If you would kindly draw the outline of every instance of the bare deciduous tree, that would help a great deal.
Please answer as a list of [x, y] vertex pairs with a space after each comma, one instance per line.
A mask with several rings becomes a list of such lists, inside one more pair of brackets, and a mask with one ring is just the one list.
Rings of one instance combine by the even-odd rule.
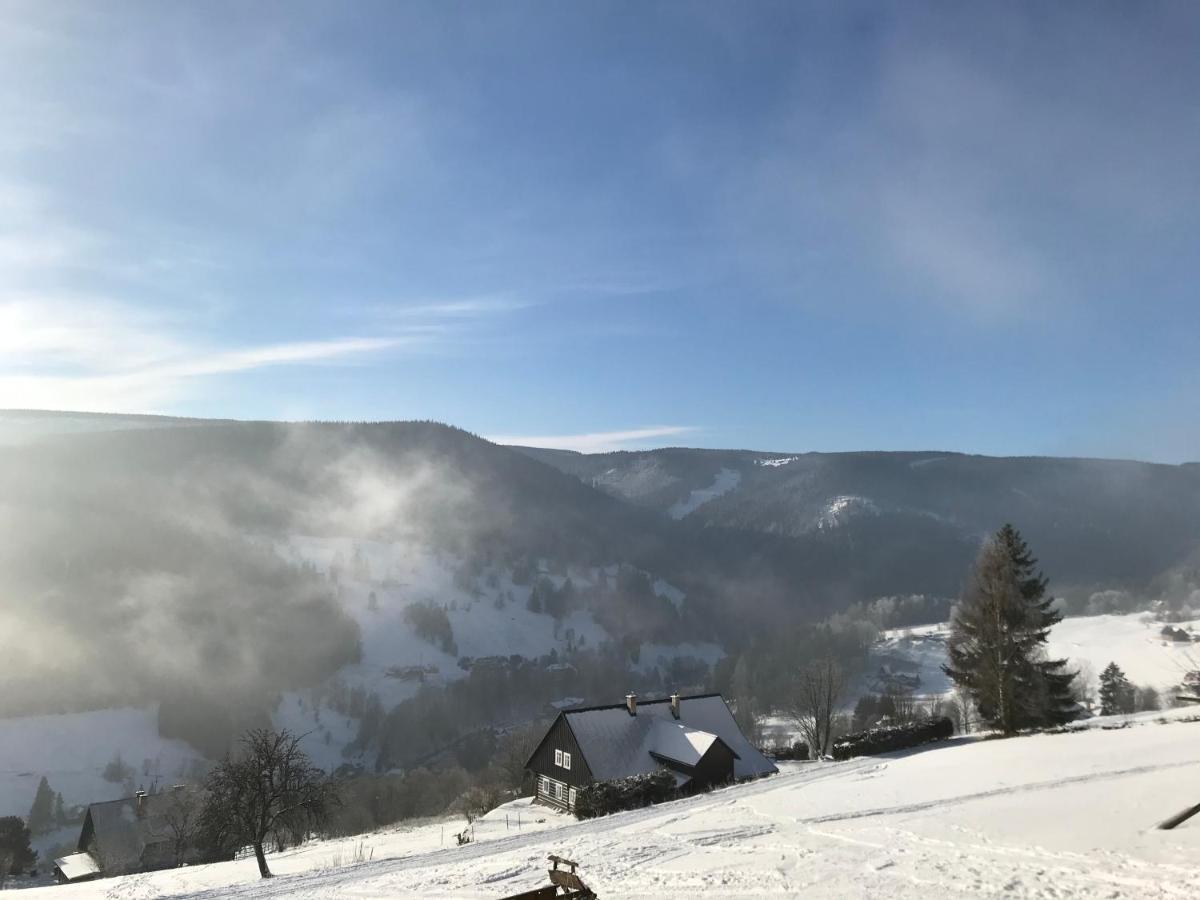
[[513, 789], [521, 789], [527, 776], [526, 764], [546, 730], [542, 723], [517, 728], [505, 734], [499, 741], [495, 751], [494, 764], [499, 773], [505, 787]]
[[1070, 664], [1077, 672], [1072, 686], [1076, 696], [1083, 705], [1090, 709], [1096, 705], [1097, 699], [1096, 685], [1098, 684], [1098, 678], [1090, 661], [1085, 659], [1074, 659]]
[[965, 734], [970, 734], [975, 724], [976, 714], [973, 701], [969, 692], [961, 688], [955, 688], [947, 697], [950, 716], [954, 721], [960, 733]]
[[296, 819], [303, 819], [309, 828], [318, 828], [325, 822], [328, 812], [339, 801], [336, 789], [321, 770], [314, 766], [300, 747], [300, 738], [287, 731], [277, 732], [256, 728], [243, 736], [241, 751], [235, 756], [228, 756], [214, 768], [207, 782], [208, 795], [202, 811], [203, 825], [209, 840], [230, 849], [252, 845], [262, 878], [272, 877], [265, 857], [264, 844], [268, 836], [286, 822], [294, 826]]
[[892, 711], [892, 724], [907, 725], [916, 721], [919, 717], [919, 708], [914, 691], [910, 688], [894, 685], [888, 688], [884, 695]]
[[834, 717], [845, 691], [845, 678], [842, 666], [831, 656], [826, 656], [802, 666], [796, 677], [788, 709], [789, 717], [797, 724], [815, 758], [828, 754]]
[[198, 836], [202, 801], [197, 792], [191, 788], [179, 787], [174, 789], [162, 808], [162, 819], [170, 836], [176, 866], [182, 865], [188, 852], [195, 844]]

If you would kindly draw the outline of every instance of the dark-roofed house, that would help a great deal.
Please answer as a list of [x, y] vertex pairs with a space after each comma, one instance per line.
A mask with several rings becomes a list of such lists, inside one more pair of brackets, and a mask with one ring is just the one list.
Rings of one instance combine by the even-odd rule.
[[675, 694], [664, 699], [639, 703], [637, 696], [630, 693], [623, 704], [562, 710], [525, 765], [536, 776], [535, 796], [538, 801], [573, 811], [578, 790], [589, 784], [656, 772], [664, 767], [673, 773], [680, 788], [701, 789], [717, 784], [774, 773], [776, 766], [758, 751], [742, 733], [726, 703], [719, 693], [684, 697]]
[[183, 863], [211, 861], [190, 842], [177, 853], [177, 836], [184, 826], [184, 805], [198, 801], [194, 789], [178, 787], [162, 793], [150, 794], [140, 791], [132, 797], [90, 805], [84, 818], [76, 853], [55, 860], [55, 874], [58, 881], [67, 882], [167, 868]]

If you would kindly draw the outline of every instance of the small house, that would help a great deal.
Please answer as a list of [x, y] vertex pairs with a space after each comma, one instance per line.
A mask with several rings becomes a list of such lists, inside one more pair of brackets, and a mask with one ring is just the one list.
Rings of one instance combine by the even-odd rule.
[[743, 734], [720, 694], [685, 696], [674, 694], [668, 698], [639, 703], [636, 694], [628, 694], [624, 703], [562, 710], [530, 757], [525, 767], [534, 774], [536, 801], [573, 811], [578, 790], [594, 783], [656, 772], [664, 768], [671, 772], [682, 790], [700, 790], [722, 783], [774, 773], [778, 770]]
[[198, 850], [190, 837], [195, 824], [195, 808], [198, 801], [194, 790], [180, 786], [166, 792], [154, 794], [139, 791], [132, 797], [91, 804], [84, 817], [76, 853], [54, 860], [55, 879], [62, 883], [168, 868], [181, 864], [211, 861]]

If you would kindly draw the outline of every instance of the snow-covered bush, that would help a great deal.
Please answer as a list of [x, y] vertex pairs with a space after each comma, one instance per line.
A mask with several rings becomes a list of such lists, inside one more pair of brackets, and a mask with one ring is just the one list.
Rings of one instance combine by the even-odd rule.
[[636, 809], [675, 798], [678, 793], [674, 776], [664, 769], [651, 774], [640, 775], [592, 784], [578, 791], [575, 809], [576, 818], [587, 819], [622, 811]]
[[929, 742], [948, 738], [953, 735], [954, 727], [950, 718], [943, 718], [907, 725], [876, 728], [863, 732], [842, 737], [833, 744], [832, 754], [835, 759], [842, 760], [857, 756], [872, 755], [905, 749]]

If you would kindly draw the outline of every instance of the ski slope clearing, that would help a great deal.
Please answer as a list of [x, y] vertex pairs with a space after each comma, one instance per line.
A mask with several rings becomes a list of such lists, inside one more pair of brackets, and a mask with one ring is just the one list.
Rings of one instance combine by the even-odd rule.
[[703, 505], [729, 492], [738, 486], [741, 481], [741, 472], [733, 469], [723, 467], [716, 476], [711, 486], [701, 489], [692, 490], [687, 498], [677, 502], [668, 509], [668, 513], [674, 520], [682, 519]]
[[[1163, 625], [1146, 612], [1129, 614], [1066, 618], [1051, 630], [1046, 651], [1051, 658], [1068, 658], [1073, 669], [1082, 663], [1090, 666], [1094, 680], [1108, 664], [1115, 661], [1134, 684], [1152, 686], [1163, 692], [1179, 685], [1188, 671], [1200, 668], [1200, 644], [1167, 640], [1161, 635]], [[917, 676], [920, 680], [915, 692], [923, 697], [951, 691], [952, 685], [940, 668], [946, 661], [946, 641], [949, 626], [943, 624], [885, 631], [872, 651], [867, 669], [864, 690], [882, 690], [885, 673]], [[1179, 623], [1172, 627], [1191, 630], [1195, 623]]]
[[[514, 817], [515, 805], [491, 813], [470, 846], [441, 846], [441, 825], [369, 835], [361, 839], [322, 843], [271, 858], [279, 878], [258, 882], [252, 860], [123, 878], [53, 889], [63, 900], [116, 900], [162, 896], [201, 898], [497, 898], [544, 884], [546, 855], [555, 852], [579, 861], [583, 878], [607, 900], [646, 898], [869, 897], [942, 898], [966, 896], [1164, 898], [1200, 896], [1200, 819], [1169, 832], [1154, 829], [1155, 822], [1200, 799], [1200, 722], [1157, 723], [1161, 717], [1144, 715], [1127, 720], [1134, 727], [994, 740], [956, 740], [921, 751], [838, 763], [793, 764], [778, 776], [639, 811], [578, 823], [546, 810], [538, 831], [506, 829], [502, 816]], [[359, 845], [373, 858], [349, 863]]]

